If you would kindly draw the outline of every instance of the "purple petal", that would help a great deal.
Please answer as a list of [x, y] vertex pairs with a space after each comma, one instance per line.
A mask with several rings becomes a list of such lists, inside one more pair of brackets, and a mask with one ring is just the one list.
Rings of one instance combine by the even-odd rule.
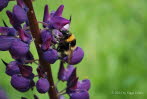
[[[9, 50], [11, 54], [17, 56], [16, 58], [19, 57], [24, 56], [25, 57], [29, 50], [29, 45], [23, 42], [19, 39], [15, 39], [17, 40], [14, 40], [10, 49], [11, 50]], [[13, 58], [14, 58], [14, 57], [13, 56]]]
[[75, 91], [77, 92], [73, 92], [69, 94], [70, 98], [71, 99], [89, 99], [89, 93], [86, 91]]
[[25, 92], [29, 90], [30, 88], [31, 80], [28, 79], [20, 75], [16, 74], [17, 75], [13, 75], [11, 79], [11, 85], [17, 90], [21, 92]]
[[49, 39], [52, 39], [52, 35], [51, 32], [46, 30], [42, 30], [41, 33], [41, 38], [43, 42], [45, 42]]
[[64, 64], [61, 60], [60, 65], [60, 66], [58, 74], [58, 79], [61, 80], [62, 80], [65, 70], [64, 65]]
[[64, 5], [60, 5], [54, 14], [54, 16], [62, 16], [63, 8], [64, 10]]
[[26, 31], [25, 31], [22, 29], [18, 29], [19, 35], [22, 41], [27, 42], [25, 43], [30, 43], [32, 39], [32, 37], [30, 33]]
[[48, 41], [43, 42], [42, 46], [41, 44], [41, 49], [45, 51], [49, 49], [51, 44], [51, 39], [46, 40]]
[[67, 87], [68, 85], [67, 92], [68, 93], [72, 90], [74, 90], [77, 86], [78, 79], [79, 79], [76, 75], [76, 68], [75, 68], [69, 78], [67, 82]]
[[20, 74], [20, 71], [18, 65], [19, 63], [17, 61], [13, 61], [8, 64], [4, 61], [3, 60], [1, 61], [5, 64], [6, 68], [6, 72], [5, 70], [6, 74], [9, 74], [7, 75], [12, 76], [16, 74]]
[[27, 14], [24, 9], [17, 5], [15, 5], [13, 9], [13, 12], [19, 22], [22, 23], [28, 20], [27, 15]]
[[90, 88], [90, 84], [91, 86], [90, 81], [91, 80], [86, 79], [78, 81], [77, 85], [77, 89], [83, 90], [87, 90], [87, 92]]
[[6, 11], [7, 15], [9, 18], [11, 25], [16, 29], [21, 28], [21, 24], [20, 26], [21, 23], [12, 12], [8, 11]]
[[26, 7], [25, 6], [24, 2], [22, 1], [24, 0], [17, 0], [17, 5], [18, 5], [22, 8]]
[[66, 19], [61, 17], [56, 16], [52, 18], [50, 24], [56, 29], [60, 29], [64, 27], [62, 26], [64, 26], [69, 23], [70, 23], [70, 21]]
[[9, 0], [0, 0], [0, 11], [2, 11], [8, 4]]
[[60, 67], [58, 75], [58, 79], [64, 81], [68, 81], [68, 80], [75, 68], [75, 67], [72, 66], [74, 65], [68, 65], [66, 69], [64, 68], [63, 64], [60, 64]]
[[5, 27], [0, 27], [0, 33], [2, 33], [2, 35], [15, 36], [16, 36], [17, 32], [16, 34], [17, 31], [13, 28]]
[[58, 52], [54, 49], [50, 49], [47, 51], [43, 52], [43, 57], [45, 61], [50, 63], [51, 64], [55, 63], [58, 58]]
[[16, 38], [12, 37], [4, 36], [0, 36], [0, 49], [1, 51], [5, 51], [9, 50], [13, 42], [13, 40], [14, 42]]
[[44, 51], [49, 49], [51, 44], [52, 36], [52, 35], [49, 31], [45, 30], [44, 29], [41, 33], [41, 38], [43, 43], [42, 43], [41, 47]]
[[44, 11], [44, 15], [43, 22], [45, 22], [49, 21], [50, 16], [49, 12], [48, 5], [45, 5]]
[[43, 78], [41, 78], [37, 81], [36, 85], [37, 91], [40, 93], [44, 93], [48, 92], [50, 85], [47, 79]]
[[20, 70], [18, 66], [19, 63], [17, 61], [13, 61], [9, 63], [6, 68], [6, 73], [11, 76], [15, 75], [16, 74], [20, 74]]
[[68, 63], [73, 65], [77, 64], [81, 62], [84, 56], [84, 50], [83, 52], [82, 48], [78, 47], [76, 47], [76, 50], [75, 48], [72, 54], [72, 56], [70, 61], [69, 63], [68, 60], [68, 56], [64, 58], [66, 62], [68, 62]]

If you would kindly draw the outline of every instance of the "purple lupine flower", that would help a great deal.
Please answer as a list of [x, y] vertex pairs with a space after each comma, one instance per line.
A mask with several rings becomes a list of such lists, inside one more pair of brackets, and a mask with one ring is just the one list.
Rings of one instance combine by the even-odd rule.
[[47, 40], [52, 38], [52, 36], [51, 31], [46, 30], [42, 30], [41, 32], [41, 36], [42, 42], [48, 41]]
[[[44, 9], [44, 13], [43, 22], [45, 22], [49, 21], [50, 17], [48, 5], [45, 5]], [[44, 28], [47, 26], [43, 25]]]
[[82, 91], [78, 91], [72, 92], [69, 94], [70, 98], [71, 99], [89, 99], [89, 93], [86, 91], [80, 90]]
[[22, 23], [15, 17], [17, 16], [13, 15], [15, 14], [9, 11], [6, 11], [7, 15], [9, 18], [11, 24], [16, 30], [22, 27], [21, 26], [20, 24]]
[[0, 36], [0, 51], [6, 51], [10, 49], [12, 45], [12, 43], [17, 39], [14, 37], [4, 36]]
[[24, 0], [17, 0], [17, 5], [18, 5], [22, 8], [27, 12], [29, 9], [28, 9], [23, 1]]
[[65, 25], [70, 23], [70, 21], [62, 17], [56, 16], [52, 17], [52, 18], [50, 22], [50, 25], [56, 29], [60, 29], [64, 27]]
[[74, 65], [68, 65], [66, 69], [65, 69], [63, 64], [61, 62], [59, 71], [58, 75], [58, 79], [64, 81], [68, 81], [68, 80], [75, 68], [75, 67], [72, 66]]
[[9, 50], [13, 58], [16, 59], [22, 57], [26, 57], [24, 56], [28, 53], [29, 49], [29, 45], [23, 42], [19, 39], [15, 39], [17, 40], [14, 40], [10, 49], [11, 50]]
[[72, 90], [73, 89], [77, 88], [77, 83], [79, 78], [77, 76], [76, 72], [76, 68], [75, 68], [69, 78], [67, 82], [67, 91], [66, 89], [67, 93], [70, 93]]
[[8, 5], [9, 1], [10, 0], [0, 0], [0, 11], [1, 11]]
[[20, 74], [20, 70], [18, 66], [19, 63], [17, 61], [13, 61], [8, 64], [4, 61], [3, 60], [1, 61], [5, 64], [6, 68], [6, 74], [9, 74], [7, 75], [12, 76], [16, 74]]
[[47, 79], [45, 78], [41, 78], [37, 81], [36, 85], [37, 91], [40, 93], [44, 93], [48, 92], [50, 85]]
[[73, 65], [77, 64], [81, 62], [84, 56], [84, 50], [83, 52], [82, 48], [78, 47], [76, 47], [73, 52], [71, 58], [70, 62], [69, 60], [68, 62], [68, 56], [67, 56], [63, 59], [68, 63]]
[[32, 39], [32, 37], [30, 33], [28, 32], [30, 31], [26, 31], [22, 29], [18, 29], [19, 34], [20, 38], [23, 42], [30, 43]]
[[86, 90], [88, 91], [90, 88], [90, 84], [91, 86], [90, 81], [89, 79], [85, 79], [83, 80], [79, 80], [77, 83], [77, 88], [75, 89]]
[[54, 16], [62, 16], [63, 8], [64, 10], [64, 5], [60, 5], [54, 14]]
[[42, 50], [46, 51], [50, 48], [51, 44], [51, 38], [49, 38], [49, 39], [42, 43], [41, 48]]
[[55, 11], [57, 12], [53, 12], [49, 14], [48, 6], [46, 4], [44, 12], [44, 17], [43, 21], [48, 24], [49, 29], [53, 29], [51, 28], [56, 29], [60, 29], [64, 27], [65, 25], [70, 23], [70, 20], [64, 19], [66, 18], [61, 17], [62, 15], [63, 10], [64, 6], [64, 5], [59, 6], [59, 8]]
[[58, 52], [54, 49], [50, 49], [44, 52], [43, 53], [43, 57], [45, 61], [50, 63], [51, 64], [55, 63], [58, 58]]
[[52, 37], [51, 32], [47, 30], [42, 30], [41, 33], [42, 45], [41, 46], [42, 50], [46, 51], [47, 50], [49, 49], [51, 45]]
[[19, 22], [20, 23], [26, 22], [28, 20], [27, 16], [27, 12], [22, 8], [18, 5], [15, 5], [13, 8], [13, 13], [16, 18]]
[[12, 36], [16, 36], [17, 32], [14, 28], [6, 27], [0, 27], [0, 33], [3, 35]]
[[11, 85], [17, 90], [21, 92], [25, 92], [29, 90], [31, 86], [30, 87], [31, 83], [31, 80], [24, 77], [22, 75], [16, 74], [17, 75], [13, 75], [11, 79]]

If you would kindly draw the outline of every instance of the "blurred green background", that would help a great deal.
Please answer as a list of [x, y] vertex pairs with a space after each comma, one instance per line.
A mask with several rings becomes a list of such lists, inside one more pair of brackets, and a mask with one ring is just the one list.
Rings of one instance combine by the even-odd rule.
[[[63, 16], [69, 18], [72, 14], [71, 32], [76, 35], [77, 41], [77, 45], [83, 48], [85, 52], [85, 56], [83, 60], [80, 64], [76, 65], [78, 68], [78, 76], [83, 79], [88, 77], [91, 81], [91, 85], [90, 94], [91, 99], [147, 99], [147, 46], [147, 0], [85, 0], [35, 0], [34, 7], [38, 20], [41, 21], [43, 15], [44, 5], [48, 4], [51, 10], [56, 10], [61, 3], [65, 5]], [[48, 99], [47, 94], [43, 95], [39, 94], [34, 90], [33, 92], [31, 91], [25, 93], [21, 93], [13, 89], [10, 84], [10, 77], [5, 74], [5, 67], [0, 60], [0, 84], [7, 93], [10, 99], [20, 99], [21, 96], [25, 96], [29, 99], [33, 99], [31, 94], [37, 94], [40, 98], [38, 99]], [[15, 2], [10, 2], [7, 8], [0, 12], [0, 26], [3, 26], [1, 19], [4, 19], [9, 24], [8, 18], [5, 13], [6, 10], [11, 10]], [[0, 58], [4, 59], [5, 61], [9, 62], [13, 60], [8, 52], [4, 52], [0, 51]], [[55, 83], [57, 80], [57, 74], [59, 66], [59, 62], [55, 63], [52, 67]], [[34, 46], [32, 43], [31, 50], [36, 58], [37, 56], [36, 51]], [[126, 92], [141, 92], [141, 94], [129, 94]], [[60, 82], [59, 87], [60, 91], [63, 85]], [[36, 68], [36, 65], [33, 64], [33, 67]], [[68, 96], [65, 97], [68, 99]]]

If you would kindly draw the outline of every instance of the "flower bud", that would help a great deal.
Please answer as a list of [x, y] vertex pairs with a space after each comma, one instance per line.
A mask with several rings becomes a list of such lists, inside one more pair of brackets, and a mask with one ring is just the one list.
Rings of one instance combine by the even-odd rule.
[[5, 51], [9, 50], [13, 42], [16, 38], [12, 37], [4, 36], [0, 36], [0, 51]]
[[73, 65], [77, 64], [81, 62], [84, 56], [84, 50], [83, 52], [82, 48], [78, 47], [76, 47], [73, 52], [71, 58], [71, 59], [72, 60], [68, 61], [68, 57], [70, 56], [66, 56], [64, 59], [66, 62], [72, 65]]
[[9, 50], [13, 57], [13, 55], [16, 56], [12, 58], [15, 58], [24, 56], [25, 57], [29, 50], [29, 45], [23, 42], [19, 39], [15, 39], [17, 40], [14, 40], [10, 49], [11, 50]]
[[43, 57], [45, 61], [50, 63], [51, 64], [55, 63], [58, 58], [58, 52], [54, 49], [50, 49], [44, 52], [43, 53]]
[[13, 61], [8, 64], [2, 60], [3, 62], [6, 66], [6, 74], [9, 74], [7, 75], [12, 76], [16, 74], [20, 74], [20, 70], [18, 66], [19, 63], [17, 61]]
[[20, 24], [22, 23], [15, 17], [17, 16], [13, 15], [15, 14], [10, 11], [6, 11], [7, 15], [9, 18], [11, 24], [16, 30], [22, 27], [21, 26]]
[[[48, 10], [48, 5], [45, 5], [44, 9], [44, 13], [43, 22], [48, 22], [50, 18], [49, 9]], [[44, 28], [47, 26], [43, 25]]]
[[21, 75], [15, 74], [17, 75], [13, 75], [11, 79], [11, 85], [17, 90], [21, 92], [25, 92], [29, 90], [31, 86], [30, 87], [31, 82], [32, 81], [26, 78]]
[[41, 78], [37, 81], [36, 85], [37, 91], [40, 93], [44, 93], [48, 92], [50, 85], [47, 79], [43, 78]]
[[60, 5], [54, 14], [54, 16], [62, 16], [63, 8], [64, 10], [64, 5]]
[[15, 16], [20, 23], [22, 23], [28, 20], [27, 15], [27, 14], [24, 9], [19, 6], [20, 5], [15, 5], [13, 9], [13, 12]]
[[58, 79], [63, 81], [67, 81], [71, 75], [75, 68], [74, 69], [73, 65], [68, 65], [66, 69], [64, 68], [63, 64], [60, 64], [60, 67], [58, 75]]

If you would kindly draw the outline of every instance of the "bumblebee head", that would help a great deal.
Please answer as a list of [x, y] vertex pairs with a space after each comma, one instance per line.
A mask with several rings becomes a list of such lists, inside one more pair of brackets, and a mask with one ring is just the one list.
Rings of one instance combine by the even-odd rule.
[[68, 31], [67, 30], [64, 30], [60, 32], [63, 34], [64, 39], [68, 39], [72, 34]]

